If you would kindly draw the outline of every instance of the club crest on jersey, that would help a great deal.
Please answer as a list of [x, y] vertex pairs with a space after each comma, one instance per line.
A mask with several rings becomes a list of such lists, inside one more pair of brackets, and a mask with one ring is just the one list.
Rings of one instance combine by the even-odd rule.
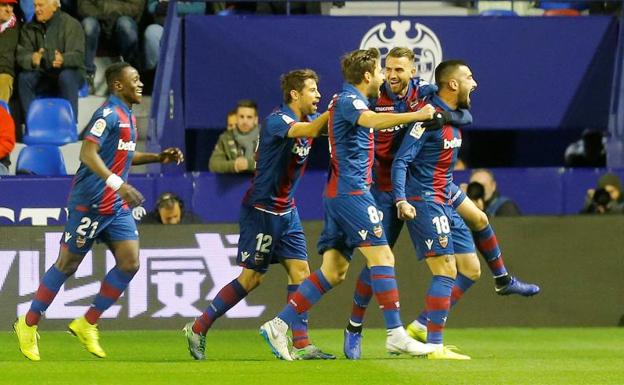
[[366, 239], [368, 232], [367, 230], [362, 230], [364, 229], [360, 230], [359, 229], [358, 233], [362, 239], [362, 240], [366, 240]]
[[250, 256], [250, 253], [245, 251], [242, 251], [241, 254], [241, 258], [242, 262], [246, 261]]
[[260, 253], [261, 252], [256, 252], [254, 255], [254, 263], [255, 265], [259, 265], [263, 263], [265, 258], [264, 254]]
[[425, 241], [426, 247], [427, 245], [428, 250], [431, 250], [433, 245], [433, 241], [432, 239], [428, 239]]
[[135, 151], [136, 145], [137, 144], [133, 141], [126, 142], [121, 139], [119, 139], [117, 150], [124, 151]]
[[384, 54], [382, 59], [385, 59], [385, 54], [395, 47], [406, 47], [412, 49], [415, 55], [415, 64], [416, 70], [420, 77], [430, 83], [434, 81], [434, 72], [436, 67], [442, 60], [442, 46], [436, 34], [428, 27], [419, 23], [414, 23], [413, 28], [411, 20], [392, 20], [389, 26], [394, 35], [388, 36], [386, 32], [388, 28], [388, 23], [381, 23], [374, 26], [365, 33], [360, 44], [360, 49], [377, 48]]
[[440, 235], [438, 239], [440, 244], [442, 248], [446, 248], [448, 245], [448, 236], [444, 235]]
[[382, 234], [383, 234], [383, 230], [381, 226], [379, 225], [378, 225], [373, 228], [373, 232], [377, 238], [381, 238]]
[[425, 131], [425, 129], [422, 125], [422, 122], [418, 122], [416, 123], [415, 123], [410, 131], [410, 136], [411, 136], [417, 139], [420, 139]]
[[90, 130], [91, 134], [97, 137], [101, 137], [106, 127], [106, 120], [101, 118], [96, 120]]
[[86, 243], [86, 238], [82, 236], [78, 236], [76, 239], [76, 245], [78, 248], [82, 248]]

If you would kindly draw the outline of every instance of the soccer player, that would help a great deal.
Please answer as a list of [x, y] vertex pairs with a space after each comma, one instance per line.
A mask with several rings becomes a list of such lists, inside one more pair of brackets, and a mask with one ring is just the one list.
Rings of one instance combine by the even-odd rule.
[[[409, 48], [395, 47], [387, 54], [385, 66], [385, 81], [380, 90], [380, 97], [371, 101], [375, 111], [405, 112], [414, 108], [423, 98], [437, 92], [437, 87], [424, 82], [416, 76], [413, 51]], [[495, 279], [495, 290], [499, 295], [519, 294], [525, 296], [530, 296], [538, 293], [540, 288], [536, 285], [524, 283], [507, 273], [495, 235], [485, 214], [453, 184], [453, 194], [461, 194], [453, 202], [454, 207], [472, 231], [477, 243], [477, 247], [486, 260]], [[390, 178], [392, 161], [407, 130], [404, 125], [376, 132], [375, 137], [375, 162], [373, 170], [373, 184], [371, 191], [383, 216], [382, 221], [389, 245], [393, 247], [403, 227], [403, 221], [398, 218], [393, 196]], [[350, 319], [345, 332], [343, 349], [346, 357], [352, 359], [359, 359], [361, 355], [361, 332], [365, 312], [372, 296], [369, 267], [365, 266], [360, 273], [356, 285]], [[434, 120], [424, 124], [430, 131], [448, 123], [460, 128], [473, 122], [469, 111], [465, 109], [454, 111], [439, 111]], [[406, 327], [408, 332], [412, 337], [425, 341], [426, 328], [416, 320]]]
[[323, 256], [322, 266], [305, 280], [278, 316], [262, 325], [260, 331], [276, 357], [290, 361], [287, 336], [288, 329], [293, 328], [299, 316], [311, 307], [329, 290], [343, 281], [355, 248], [359, 249], [366, 259], [371, 271], [372, 290], [383, 311], [387, 332], [386, 349], [393, 354], [405, 353], [414, 356], [428, 354], [431, 348], [409, 337], [401, 323], [399, 307], [399, 297], [394, 272], [394, 257], [386, 239], [376, 204], [370, 192], [374, 145], [373, 134], [375, 130], [384, 129], [414, 121], [430, 120], [433, 114], [433, 107], [428, 105], [415, 112], [399, 114], [387, 113], [376, 113], [368, 109], [368, 98], [377, 97], [383, 80], [379, 51], [374, 49], [352, 51], [344, 56], [341, 62], [343, 76], [346, 82], [341, 92], [334, 96], [329, 106], [329, 118], [328, 129], [330, 149], [330, 174], [325, 189], [323, 200], [325, 215], [324, 229], [318, 243], [318, 250]]
[[[462, 141], [461, 130], [448, 124], [438, 131], [425, 131], [419, 124], [414, 124], [409, 129], [396, 155], [392, 168], [392, 182], [399, 218], [407, 220], [407, 226], [419, 260], [425, 259], [433, 275], [426, 297], [427, 344], [435, 349], [428, 355], [428, 359], [446, 359], [467, 360], [471, 357], [453, 351], [443, 345], [443, 331], [451, 305], [451, 296], [456, 302], [464, 292], [463, 288], [471, 286], [480, 275], [479, 263], [470, 231], [453, 208], [451, 191], [452, 173]], [[470, 95], [477, 85], [469, 68], [463, 61], [450, 60], [441, 63], [436, 69], [435, 76], [440, 91], [431, 100], [437, 109], [449, 111], [470, 107]]]
[[59, 257], [53, 266], [45, 273], [28, 312], [15, 322], [14, 329], [17, 335], [21, 352], [29, 359], [35, 361], [40, 360], [37, 329], [41, 317], [52, 302], [63, 283], [74, 273], [96, 240], [106, 243], [116, 259], [116, 264], [105, 276], [99, 292], [85, 315], [72, 321], [68, 327], [70, 332], [76, 336], [89, 352], [100, 358], [107, 356], [100, 345], [97, 323], [100, 317], [122, 294], [139, 268], [139, 244], [137, 227], [129, 209], [141, 204], [144, 199], [140, 192], [126, 182], [131, 165], [175, 162], [179, 165], [183, 160], [183, 153], [177, 148], [169, 148], [160, 153], [147, 153], [136, 151], [137, 131], [135, 118], [132, 112], [132, 105], [141, 102], [143, 84], [136, 69], [123, 61], [109, 66], [105, 73], [110, 96], [102, 106], [96, 110], [88, 126], [89, 130], [82, 144], [80, 155], [81, 164], [74, 179], [68, 202], [69, 215], [61, 241]]
[[[292, 71], [282, 76], [281, 81], [284, 103], [267, 117], [260, 134], [259, 146], [256, 153], [257, 167], [250, 187], [243, 200], [240, 216], [240, 235], [238, 247], [237, 262], [243, 267], [239, 276], [222, 288], [200, 317], [184, 327], [190, 354], [197, 360], [205, 359], [205, 337], [213, 322], [260, 285], [271, 263], [283, 264], [288, 276], [288, 300], [292, 297], [302, 281], [310, 275], [309, 270], [306, 241], [294, 199], [296, 189], [305, 168], [313, 138], [327, 125], [328, 113], [317, 114], [317, 105], [321, 96], [318, 89], [318, 75], [310, 69]], [[336, 357], [323, 352], [309, 341], [307, 326], [307, 313], [302, 313], [293, 320], [293, 350], [285, 353], [289, 359], [333, 359]]]

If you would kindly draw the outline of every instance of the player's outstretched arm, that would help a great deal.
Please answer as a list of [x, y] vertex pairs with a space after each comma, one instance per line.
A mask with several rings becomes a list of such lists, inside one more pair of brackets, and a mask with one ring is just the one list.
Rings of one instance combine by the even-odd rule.
[[99, 144], [96, 143], [89, 140], [84, 140], [80, 152], [80, 161], [87, 167], [102, 179], [105, 181], [107, 186], [117, 192], [131, 207], [135, 207], [141, 204], [144, 200], [144, 198], [140, 192], [126, 182], [119, 176], [113, 173], [106, 165], [99, 154], [100, 148]]
[[466, 109], [459, 109], [461, 110], [449, 111], [443, 111], [435, 112], [433, 118], [423, 123], [423, 127], [429, 130], [434, 130], [442, 128], [444, 125], [449, 124], [456, 127], [463, 127], [472, 124], [473, 119], [471, 113]]
[[289, 138], [304, 137], [315, 137], [319, 135], [322, 130], [326, 129], [329, 115], [328, 110], [314, 120], [310, 122], [297, 122], [292, 125], [289, 130], [287, 134]]
[[171, 147], [166, 149], [159, 153], [148, 153], [136, 151], [133, 158], [132, 165], [138, 165], [150, 163], [161, 163], [165, 164], [174, 162], [178, 165], [184, 161], [184, 156], [181, 150], [178, 148]]
[[435, 109], [434, 107], [428, 104], [416, 112], [402, 113], [378, 113], [368, 110], [361, 113], [357, 122], [360, 126], [367, 127], [377, 130], [384, 129], [416, 121], [424, 121], [432, 119]]

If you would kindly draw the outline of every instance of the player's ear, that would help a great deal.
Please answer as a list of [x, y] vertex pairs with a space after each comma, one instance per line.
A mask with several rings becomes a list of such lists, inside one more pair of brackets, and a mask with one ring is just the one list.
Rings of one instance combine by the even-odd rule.
[[298, 101], [299, 96], [299, 92], [293, 89], [294, 90], [290, 90], [290, 94], [292, 102], [293, 101]]
[[451, 90], [458, 90], [459, 86], [459, 84], [457, 80], [455, 79], [451, 79], [448, 81], [448, 85]]

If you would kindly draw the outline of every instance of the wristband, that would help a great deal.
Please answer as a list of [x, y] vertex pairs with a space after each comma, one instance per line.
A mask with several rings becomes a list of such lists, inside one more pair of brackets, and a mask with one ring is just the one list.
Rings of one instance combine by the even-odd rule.
[[106, 180], [106, 185], [110, 188], [115, 191], [118, 191], [121, 186], [124, 182], [122, 178], [117, 175], [113, 173]]

